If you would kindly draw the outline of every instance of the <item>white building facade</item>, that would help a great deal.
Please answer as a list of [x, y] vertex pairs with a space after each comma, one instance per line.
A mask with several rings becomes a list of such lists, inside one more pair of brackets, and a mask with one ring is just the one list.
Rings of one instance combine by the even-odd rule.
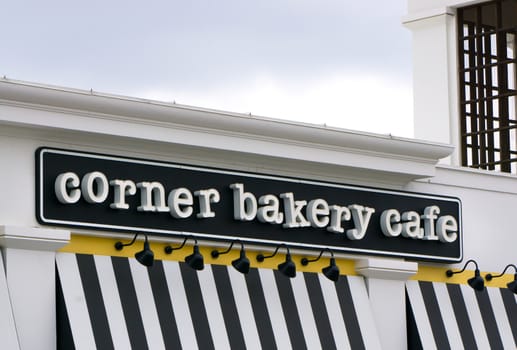
[[[515, 2], [410, 1], [404, 24], [414, 33], [415, 140], [353, 131], [78, 90], [0, 79], [0, 194], [0, 243], [2, 255], [0, 281], [0, 331], [7, 349], [178, 349], [276, 348], [281, 349], [432, 349], [514, 349], [517, 343], [516, 296], [506, 285], [514, 279], [511, 265], [502, 276], [486, 281], [486, 274], [497, 276], [510, 264], [516, 264], [512, 241], [517, 193], [517, 172], [513, 164], [515, 146], [515, 58], [513, 54], [517, 17]], [[486, 48], [500, 31], [504, 36], [506, 57], [489, 50], [469, 61], [473, 46]], [[477, 291], [466, 282], [475, 275], [474, 266], [484, 278], [484, 289]], [[461, 42], [466, 42], [464, 61], [458, 60]], [[445, 271], [465, 268], [464, 272], [448, 277]], [[458, 39], [460, 28], [466, 28], [463, 40]], [[238, 257], [246, 252], [250, 265]]]

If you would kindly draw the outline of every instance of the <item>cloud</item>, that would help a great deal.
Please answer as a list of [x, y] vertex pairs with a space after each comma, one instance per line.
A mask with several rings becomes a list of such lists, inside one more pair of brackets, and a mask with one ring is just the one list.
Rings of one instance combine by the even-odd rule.
[[3, 11], [8, 14], [0, 23], [0, 36], [3, 45], [0, 63], [4, 74], [12, 75], [11, 70], [25, 72], [52, 79], [63, 74], [74, 80], [110, 81], [111, 86], [130, 84], [136, 79], [146, 84], [159, 84], [164, 79], [203, 79], [207, 81], [246, 75], [253, 76], [261, 69], [275, 76], [320, 75], [333, 70], [357, 66], [364, 69], [388, 62], [392, 71], [405, 72], [409, 62], [409, 34], [400, 24], [403, 0], [386, 3], [380, 0], [368, 3], [327, 0], [316, 2], [309, 0], [264, 0], [256, 1], [222, 0], [170, 1], [156, 0], [145, 3], [119, 0], [107, 1], [94, 0], [75, 4], [62, 0], [51, 0], [47, 2], [21, 0], [8, 2]]
[[[405, 121], [411, 113], [409, 32], [399, 23], [405, 11], [405, 0], [358, 2], [335, 0], [262, 0], [258, 1], [226, 0], [211, 1], [207, 0], [181, 1], [152, 0], [145, 2], [133, 0], [91, 1], [72, 4], [65, 0], [51, 0], [44, 2], [33, 0], [8, 0], [2, 9], [5, 15], [0, 22], [2, 50], [0, 57], [0, 74], [11, 78], [133, 96], [172, 100], [194, 105], [339, 126], [386, 133], [411, 134]], [[402, 126], [397, 124], [399, 119], [404, 121]]]

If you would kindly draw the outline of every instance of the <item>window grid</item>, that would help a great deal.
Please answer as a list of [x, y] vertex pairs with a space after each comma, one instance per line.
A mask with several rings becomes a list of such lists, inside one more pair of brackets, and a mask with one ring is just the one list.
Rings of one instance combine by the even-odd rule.
[[459, 60], [461, 151], [462, 165], [477, 168], [517, 174], [517, 120], [516, 114], [517, 92], [517, 58], [515, 54], [517, 25], [517, 0], [497, 0], [458, 9], [458, 46]]

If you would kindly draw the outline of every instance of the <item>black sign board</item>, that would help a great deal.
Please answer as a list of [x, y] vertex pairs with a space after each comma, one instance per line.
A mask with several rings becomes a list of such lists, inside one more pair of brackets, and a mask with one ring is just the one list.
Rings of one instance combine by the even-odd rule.
[[331, 183], [169, 163], [165, 162], [45, 148], [41, 148], [36, 152], [37, 190], [36, 211], [39, 224], [75, 227], [113, 231], [139, 232], [160, 235], [188, 235], [217, 240], [234, 240], [275, 245], [283, 242], [292, 247], [315, 249], [329, 248], [335, 251], [357, 254], [370, 254], [444, 262], [456, 262], [462, 259], [461, 203], [459, 199], [450, 197], [344, 185]]

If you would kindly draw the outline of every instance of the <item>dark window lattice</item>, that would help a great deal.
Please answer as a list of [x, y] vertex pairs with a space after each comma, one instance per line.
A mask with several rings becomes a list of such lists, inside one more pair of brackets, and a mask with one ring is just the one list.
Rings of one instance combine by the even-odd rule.
[[483, 3], [458, 9], [458, 31], [460, 99], [460, 116], [462, 165], [477, 168], [517, 174], [517, 119], [516, 115], [517, 99], [517, 71], [516, 62], [517, 0], [502, 0]]

